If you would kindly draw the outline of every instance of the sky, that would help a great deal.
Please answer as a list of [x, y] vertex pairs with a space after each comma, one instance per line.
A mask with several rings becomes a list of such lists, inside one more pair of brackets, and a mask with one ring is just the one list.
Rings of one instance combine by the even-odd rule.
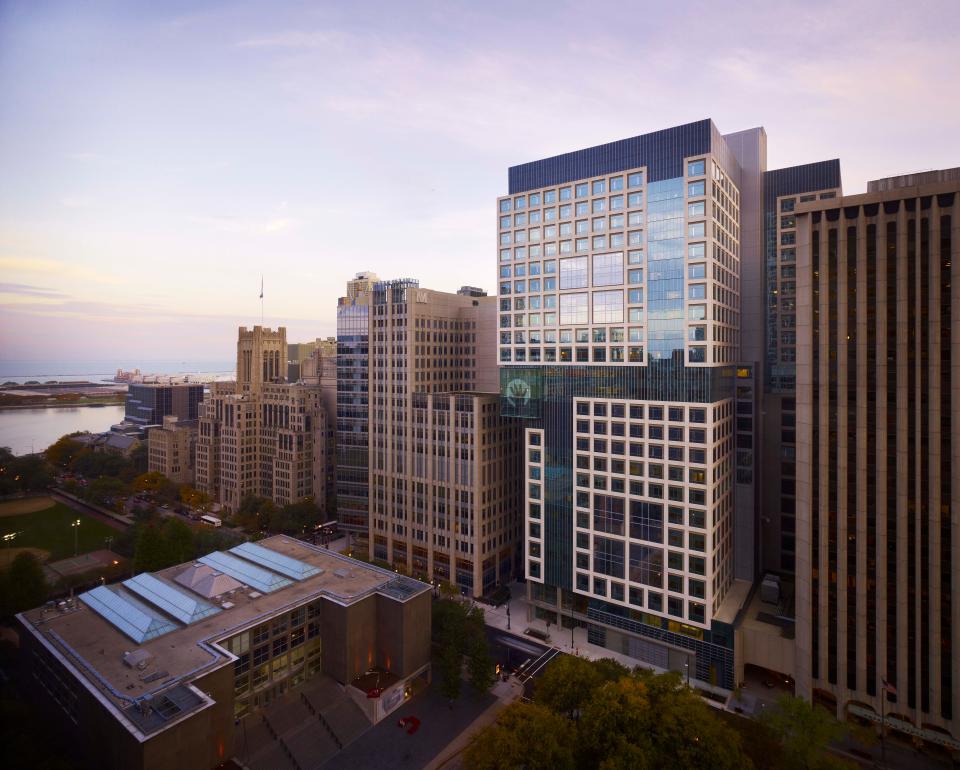
[[768, 134], [768, 168], [840, 157], [845, 193], [864, 192], [868, 179], [959, 164], [960, 3], [955, 0], [788, 2], [499, 2], [301, 2], [135, 2], [0, 0], [0, 360], [231, 359], [238, 326], [261, 322], [260, 280], [264, 281], [263, 322], [287, 327], [289, 342], [334, 334], [336, 302], [353, 273], [370, 269], [383, 278], [413, 277], [429, 288], [452, 291], [466, 284], [496, 290], [496, 197], [506, 192], [508, 166], [708, 117], [725, 133], [763, 124]]

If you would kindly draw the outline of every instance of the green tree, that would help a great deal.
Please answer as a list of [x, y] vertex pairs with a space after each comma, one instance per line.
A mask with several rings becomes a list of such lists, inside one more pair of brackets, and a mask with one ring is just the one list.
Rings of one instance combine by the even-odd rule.
[[138, 532], [134, 551], [133, 564], [135, 572], [142, 572], [160, 569], [164, 566], [167, 557], [164, 537], [160, 527], [153, 521], [140, 526]]
[[168, 518], [163, 525], [164, 550], [165, 560], [169, 563], [164, 566], [182, 563], [195, 557], [195, 544], [193, 530], [183, 521], [177, 518]]
[[443, 696], [451, 701], [456, 700], [460, 695], [462, 687], [462, 654], [460, 650], [460, 640], [448, 632], [441, 637], [439, 658], [440, 690]]
[[242, 499], [239, 507], [233, 518], [235, 523], [251, 535], [264, 530], [272, 530], [271, 522], [277, 510], [276, 506], [270, 499], [254, 495], [249, 495]]
[[148, 445], [145, 440], [133, 448], [130, 453], [128, 459], [130, 478], [124, 480], [131, 481], [135, 476], [148, 472]]
[[615, 681], [629, 674], [629, 670], [612, 659], [605, 659], [601, 661], [592, 661], [575, 656], [563, 655], [554, 659], [536, 681], [535, 694], [537, 701], [557, 713], [573, 718], [577, 717], [581, 708], [591, 697], [596, 689], [607, 681]]
[[603, 766], [611, 768], [630, 767], [640, 770], [657, 766], [652, 764], [652, 748], [649, 735], [651, 726], [649, 702], [645, 683], [636, 678], [626, 677], [618, 681], [606, 683], [595, 689], [589, 700], [583, 705], [579, 726], [580, 767], [598, 767], [607, 760], [616, 762]]
[[464, 756], [464, 766], [469, 770], [513, 770], [518, 767], [527, 770], [572, 770], [576, 767], [574, 749], [576, 738], [573, 724], [542, 706], [534, 704], [513, 703], [501, 712], [495, 724], [482, 732], [472, 741]]
[[825, 770], [836, 767], [847, 767], [845, 763], [827, 753], [827, 746], [842, 739], [848, 732], [847, 727], [838, 721], [824, 707], [816, 706], [801, 698], [783, 694], [774, 707], [766, 710], [759, 717], [760, 722], [783, 748], [782, 758], [784, 770]]
[[483, 609], [479, 607], [473, 607], [466, 614], [463, 638], [465, 642], [470, 681], [475, 690], [479, 693], [484, 693], [490, 690], [496, 680], [495, 664], [491, 654], [486, 632]]
[[206, 510], [211, 502], [210, 495], [189, 485], [182, 485], [179, 490], [179, 496], [181, 501], [192, 508], [202, 510]]
[[101, 505], [106, 504], [107, 499], [114, 498], [126, 494], [128, 491], [127, 485], [123, 483], [120, 479], [111, 477], [97, 478], [90, 482], [86, 489], [84, 497], [88, 500]]
[[84, 445], [75, 438], [76, 434], [69, 434], [60, 438], [46, 449], [44, 453], [48, 462], [59, 468], [67, 468], [77, 455], [84, 449]]
[[48, 587], [41, 563], [33, 553], [25, 550], [16, 556], [8, 569], [4, 570], [0, 579], [0, 601], [3, 615], [6, 616], [38, 606], [46, 599]]

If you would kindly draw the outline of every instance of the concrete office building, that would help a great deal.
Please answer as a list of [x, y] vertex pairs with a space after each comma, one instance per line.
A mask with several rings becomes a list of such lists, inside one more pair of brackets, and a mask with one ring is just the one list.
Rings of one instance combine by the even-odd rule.
[[[885, 711], [888, 725], [960, 752], [960, 679], [957, 634], [960, 624], [960, 488], [956, 482], [960, 455], [960, 287], [960, 168], [870, 182], [866, 193], [834, 199], [792, 200], [788, 208], [796, 234], [796, 620], [797, 693], [832, 707], [841, 718], [852, 715], [877, 722]], [[885, 681], [892, 689], [883, 703]]]
[[522, 447], [518, 421], [500, 416], [495, 359], [497, 300], [469, 286], [454, 294], [423, 289], [414, 281], [407, 279], [374, 284], [370, 307], [369, 422], [370, 556], [428, 580], [455, 584], [465, 594], [480, 596], [515, 578], [519, 557], [521, 506], [520, 468]]
[[368, 432], [369, 414], [368, 390], [369, 384], [369, 354], [370, 306], [373, 285], [379, 280], [376, 275], [368, 271], [358, 273], [355, 279], [348, 282], [346, 296], [340, 298], [337, 306], [336, 451], [336, 478], [337, 516], [340, 527], [366, 547], [368, 532], [368, 465], [369, 442]]
[[[561, 624], [586, 626], [589, 640], [660, 666], [688, 671], [691, 677], [732, 689], [735, 679], [734, 622], [747, 597], [755, 571], [752, 548], [747, 550], [748, 568], [738, 574], [735, 562], [735, 385], [740, 368], [752, 378], [751, 366], [740, 367], [741, 274], [747, 267], [758, 295], [761, 244], [759, 215], [766, 146], [763, 128], [724, 136], [707, 120], [510, 168], [509, 195], [498, 199], [499, 361], [504, 413], [526, 418], [525, 571], [536, 616]], [[751, 510], [737, 537], [753, 538], [756, 524]], [[751, 225], [741, 240], [742, 221]]]
[[195, 481], [195, 463], [198, 420], [181, 420], [175, 416], [169, 415], [164, 417], [162, 426], [149, 428], [147, 433], [148, 445], [148, 471], [161, 473], [174, 483], [184, 485], [193, 485]]
[[124, 422], [138, 427], [142, 430], [145, 426], [161, 424], [165, 416], [172, 415], [184, 420], [195, 420], [198, 416], [198, 405], [203, 398], [204, 385], [197, 384], [129, 383], [125, 406]]
[[[348, 726], [353, 734], [401, 705], [429, 674], [430, 638], [430, 586], [281, 535], [208, 555], [191, 563], [137, 576], [118, 584], [98, 587], [58, 607], [45, 606], [18, 615], [25, 660], [37, 685], [29, 694], [48, 709], [53, 725], [72, 736], [78, 753], [102, 768], [206, 770], [236, 756], [248, 767], [317, 766], [337, 752], [340, 731]], [[381, 670], [382, 695], [372, 702], [358, 677], [375, 667]], [[295, 687], [301, 697], [286, 700], [285, 713], [269, 710], [270, 704]], [[259, 734], [257, 753], [248, 754], [247, 737]], [[294, 710], [292, 725], [282, 722]]]
[[213, 383], [201, 407], [197, 444], [196, 475], [197, 487], [210, 495], [228, 511], [235, 511], [246, 496], [255, 495], [269, 498], [280, 506], [311, 498], [323, 509], [326, 503], [328, 468], [327, 452], [328, 416], [322, 404], [320, 385], [283, 382], [282, 370], [274, 366], [279, 361], [286, 362], [285, 330], [274, 331], [257, 326], [251, 333], [241, 326], [238, 345], [238, 383]]

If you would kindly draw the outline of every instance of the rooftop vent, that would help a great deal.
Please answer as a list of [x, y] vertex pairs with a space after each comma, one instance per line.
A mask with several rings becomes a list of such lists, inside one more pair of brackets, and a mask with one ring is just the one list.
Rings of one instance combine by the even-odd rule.
[[352, 573], [347, 569], [341, 568], [334, 571], [335, 576], [341, 578], [345, 578], [349, 577]]
[[262, 593], [254, 591], [248, 594], [248, 598], [252, 599], [256, 599], [262, 597]]

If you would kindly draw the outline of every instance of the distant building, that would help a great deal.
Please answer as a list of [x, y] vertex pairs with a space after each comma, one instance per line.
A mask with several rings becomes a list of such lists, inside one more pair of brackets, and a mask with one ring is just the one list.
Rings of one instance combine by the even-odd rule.
[[174, 483], [184, 485], [193, 485], [195, 481], [195, 461], [198, 420], [180, 420], [174, 416], [166, 416], [161, 427], [153, 427], [148, 430], [148, 471], [161, 473]]
[[[23, 658], [36, 684], [27, 695], [48, 710], [51, 728], [69, 734], [78, 754], [100, 767], [121, 770], [206, 770], [234, 757], [253, 767], [315, 766], [330, 758], [349, 734], [354, 736], [402, 705], [411, 692], [429, 680], [431, 619], [430, 586], [281, 535], [205, 556], [196, 561], [87, 591], [71, 602], [21, 613]], [[296, 686], [300, 697], [289, 700], [284, 713], [300, 740], [284, 740], [282, 719], [264, 708]], [[247, 737], [259, 734], [259, 753], [251, 758]], [[376, 684], [367, 685], [362, 675], [376, 668]], [[323, 722], [317, 713], [333, 711], [338, 718]], [[264, 717], [278, 719], [269, 730], [264, 729]], [[374, 699], [367, 696], [372, 685], [382, 690]]]
[[149, 425], [161, 425], [164, 416], [172, 415], [185, 420], [196, 420], [198, 415], [198, 405], [203, 398], [204, 385], [198, 384], [129, 383], [126, 401], [124, 422], [142, 428]]
[[285, 330], [272, 331], [258, 326], [251, 332], [242, 326], [239, 331], [238, 354], [238, 383], [212, 383], [200, 411], [196, 456], [196, 486], [230, 511], [235, 511], [246, 496], [253, 495], [265, 497], [280, 505], [313, 499], [322, 510], [326, 507], [328, 469], [327, 414], [321, 402], [320, 385], [285, 382], [278, 362], [286, 362]]
[[285, 382], [287, 355], [286, 328], [280, 327], [275, 331], [255, 325], [251, 331], [241, 326], [238, 333], [237, 354], [237, 392], [242, 393], [257, 392], [264, 383]]

